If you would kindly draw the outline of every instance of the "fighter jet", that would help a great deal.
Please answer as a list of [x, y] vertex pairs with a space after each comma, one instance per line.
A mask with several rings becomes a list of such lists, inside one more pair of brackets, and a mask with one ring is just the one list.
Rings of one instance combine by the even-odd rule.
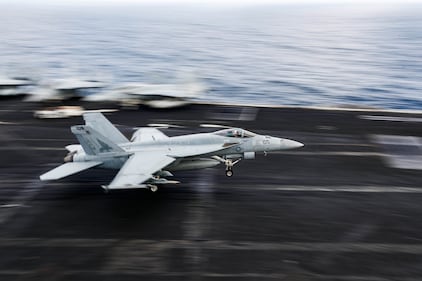
[[33, 85], [35, 83], [30, 80], [26, 78], [0, 78], [0, 97], [18, 96], [21, 95], [25, 94], [26, 92], [22, 90], [22, 87], [29, 86]]
[[86, 92], [91, 89], [96, 89], [104, 87], [105, 85], [104, 83], [99, 81], [93, 80], [87, 80], [75, 78], [68, 78], [64, 79], [56, 79], [41, 83], [38, 88], [31, 92], [29, 97], [24, 100], [27, 101], [33, 102], [48, 101], [60, 101], [75, 98], [79, 99], [85, 96]]
[[172, 171], [200, 169], [214, 167], [221, 163], [225, 165], [225, 174], [230, 178], [233, 174], [233, 166], [243, 159], [254, 159], [257, 152], [264, 152], [291, 149], [302, 147], [302, 143], [292, 140], [257, 134], [240, 128], [228, 128], [209, 133], [200, 133], [169, 137], [156, 128], [146, 127], [137, 129], [129, 140], [100, 113], [90, 112], [83, 115], [85, 125], [72, 126], [71, 131], [78, 139], [80, 144], [69, 145], [65, 147], [69, 152], [64, 159], [65, 163], [40, 176], [40, 180], [56, 180], [95, 167], [118, 169], [118, 172], [110, 184], [101, 186], [106, 190], [142, 188], [147, 188], [154, 192], [158, 190], [158, 185], [178, 183], [178, 181], [170, 180], [165, 178], [173, 176]]
[[141, 105], [141, 104], [150, 107], [163, 109], [181, 107], [192, 103], [193, 100], [200, 97], [205, 91], [205, 87], [200, 82], [191, 82], [187, 83], [161, 84], [139, 83], [129, 83], [123, 84], [114, 87], [110, 90], [83, 97], [85, 101], [116, 101], [121, 105], [126, 107], [130, 106], [133, 107]]

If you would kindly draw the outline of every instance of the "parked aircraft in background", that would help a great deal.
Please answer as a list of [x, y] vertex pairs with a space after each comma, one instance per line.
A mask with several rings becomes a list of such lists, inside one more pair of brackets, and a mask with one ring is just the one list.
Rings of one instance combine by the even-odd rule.
[[26, 86], [30, 86], [34, 84], [34, 82], [29, 79], [25, 78], [0, 78], [0, 97], [24, 95], [28, 92], [23, 89]]
[[33, 91], [31, 92], [29, 97], [24, 100], [29, 101], [58, 101], [76, 98], [78, 99], [83, 97], [87, 94], [86, 91], [90, 89], [95, 89], [102, 88], [106, 85], [102, 82], [93, 80], [88, 80], [72, 78], [66, 79], [57, 79], [42, 83]]
[[210, 133], [200, 133], [169, 137], [155, 128], [139, 128], [129, 140], [100, 113], [84, 113], [85, 125], [72, 126], [71, 131], [81, 143], [67, 146], [68, 154], [64, 159], [65, 163], [40, 176], [40, 180], [57, 180], [93, 167], [99, 167], [120, 170], [110, 184], [102, 186], [105, 190], [119, 189], [148, 188], [152, 191], [156, 191], [159, 185], [179, 182], [166, 179], [171, 176], [173, 171], [199, 169], [213, 167], [221, 163], [225, 165], [226, 176], [231, 177], [233, 173], [233, 166], [243, 159], [254, 159], [257, 152], [264, 152], [297, 148], [302, 147], [302, 143], [292, 140], [256, 134], [240, 128], [229, 128]]
[[101, 92], [91, 95], [85, 97], [84, 100], [89, 101], [116, 101], [122, 106], [135, 106], [144, 105], [155, 108], [172, 108], [184, 106], [190, 104], [195, 99], [200, 97], [205, 92], [205, 88], [201, 83], [195, 82], [190, 82], [188, 83], [162, 84], [136, 83], [128, 83], [117, 86], [108, 91]]

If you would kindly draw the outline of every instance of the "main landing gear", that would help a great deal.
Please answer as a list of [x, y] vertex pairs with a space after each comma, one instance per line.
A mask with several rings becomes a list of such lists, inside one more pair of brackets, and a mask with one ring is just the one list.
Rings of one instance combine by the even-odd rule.
[[158, 186], [156, 185], [148, 184], [148, 187], [151, 192], [156, 192], [158, 190]]
[[226, 169], [225, 173], [227, 177], [232, 177], [233, 175], [233, 166], [238, 163], [241, 159], [241, 158], [238, 159], [234, 161], [231, 159], [226, 159], [219, 156], [213, 156], [213, 158], [225, 164], [226, 165]]

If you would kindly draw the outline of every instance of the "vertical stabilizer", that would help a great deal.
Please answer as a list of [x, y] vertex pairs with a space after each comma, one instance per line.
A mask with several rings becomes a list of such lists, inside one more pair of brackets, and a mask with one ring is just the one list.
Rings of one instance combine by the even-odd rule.
[[84, 119], [87, 126], [93, 128], [99, 133], [113, 142], [117, 144], [129, 142], [129, 140], [101, 113], [97, 112], [88, 112], [83, 114]]
[[89, 126], [83, 125], [79, 125], [77, 126], [72, 126], [71, 129], [72, 133], [76, 136], [84, 150], [86, 154], [91, 155], [96, 155], [104, 153], [119, 152], [124, 152], [124, 150], [115, 143], [108, 138], [104, 136], [94, 129]]

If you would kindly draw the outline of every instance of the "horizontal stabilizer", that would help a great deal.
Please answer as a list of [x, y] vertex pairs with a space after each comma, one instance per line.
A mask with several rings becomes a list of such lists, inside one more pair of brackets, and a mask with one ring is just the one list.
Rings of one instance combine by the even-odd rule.
[[72, 162], [63, 164], [40, 176], [40, 179], [44, 181], [47, 180], [55, 180], [63, 178], [68, 176], [82, 171], [99, 165], [103, 163], [99, 161], [90, 161], [88, 162]]

